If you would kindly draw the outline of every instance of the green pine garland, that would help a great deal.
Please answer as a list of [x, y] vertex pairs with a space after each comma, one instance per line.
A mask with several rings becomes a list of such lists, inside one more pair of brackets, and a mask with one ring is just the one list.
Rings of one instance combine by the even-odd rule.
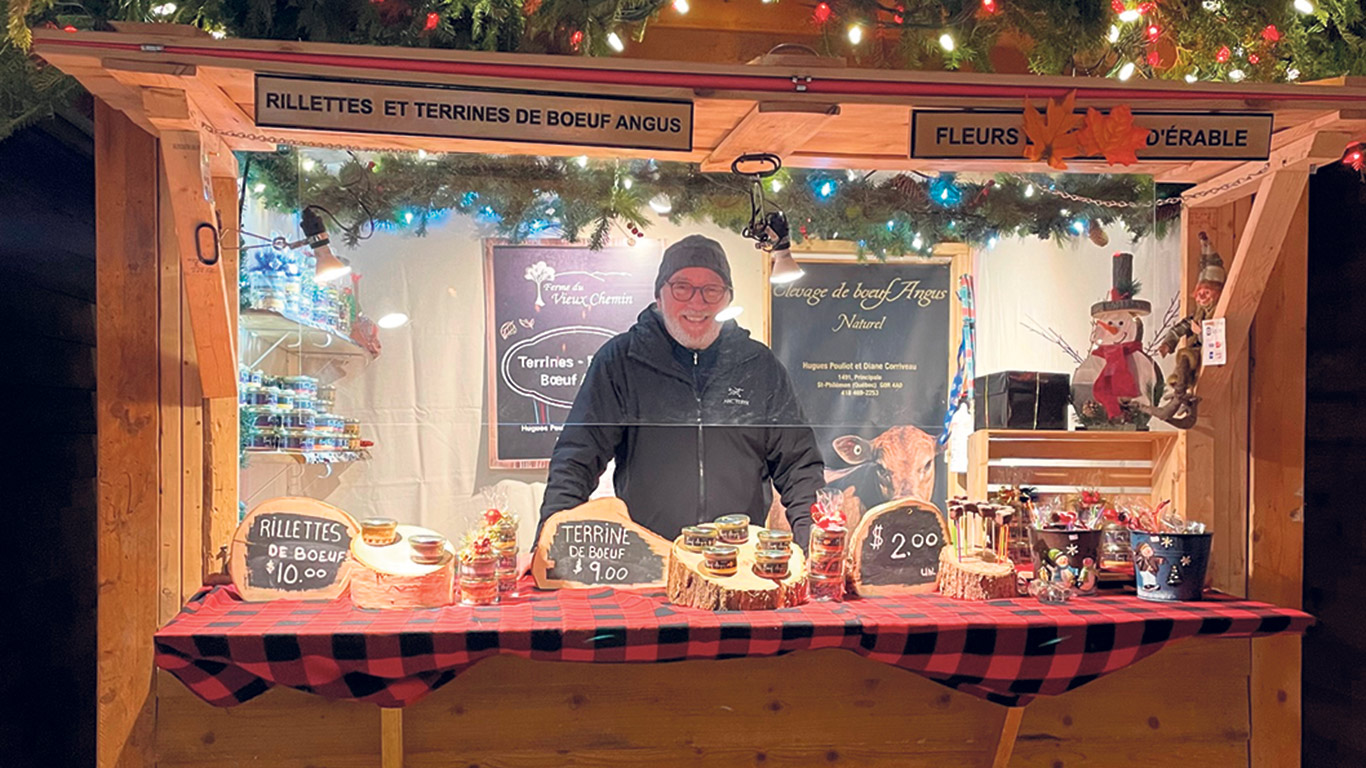
[[[406, 229], [423, 236], [429, 223], [450, 211], [474, 216], [490, 234], [516, 241], [550, 233], [600, 249], [614, 230], [647, 229], [652, 217], [648, 203], [662, 195], [669, 201], [671, 222], [710, 222], [739, 233], [750, 222], [750, 181], [730, 174], [702, 174], [694, 165], [637, 160], [591, 161], [587, 159], [449, 154], [422, 157], [413, 153], [346, 156], [339, 165], [305, 160], [297, 151], [254, 155], [242, 158], [248, 188], [256, 189], [271, 210], [293, 212], [308, 204], [330, 210], [345, 230], [333, 235], [353, 246], [375, 226]], [[927, 253], [936, 243], [950, 241], [984, 245], [1004, 236], [1031, 236], [1064, 240], [1085, 234], [1089, 221], [1121, 226], [1134, 238], [1163, 233], [1176, 206], [1120, 208], [1065, 202], [1046, 192], [1050, 187], [1094, 200], [1153, 202], [1156, 188], [1150, 178], [1124, 175], [1006, 176], [979, 183], [928, 179], [908, 174], [865, 174], [786, 168], [764, 184], [766, 200], [787, 214], [795, 241], [832, 239], [856, 242], [861, 252], [880, 258]], [[947, 182], [958, 192], [958, 204], [942, 205], [933, 198]]]

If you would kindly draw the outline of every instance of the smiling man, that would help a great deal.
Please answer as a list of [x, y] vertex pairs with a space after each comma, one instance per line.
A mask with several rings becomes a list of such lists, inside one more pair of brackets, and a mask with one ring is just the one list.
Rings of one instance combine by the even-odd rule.
[[810, 428], [806, 426], [787, 372], [770, 350], [732, 320], [718, 321], [717, 316], [734, 298], [729, 264], [719, 242], [692, 234], [666, 249], [655, 284], [656, 303], [644, 310], [632, 328], [608, 341], [595, 355], [552, 456], [540, 519], [588, 500], [609, 460], [615, 459], [614, 488], [635, 521], [672, 540], [685, 527], [727, 514], [748, 514], [754, 523], [762, 525], [771, 500], [770, 481], [780, 494], [797, 542], [805, 542], [816, 492], [823, 484], [823, 465]]

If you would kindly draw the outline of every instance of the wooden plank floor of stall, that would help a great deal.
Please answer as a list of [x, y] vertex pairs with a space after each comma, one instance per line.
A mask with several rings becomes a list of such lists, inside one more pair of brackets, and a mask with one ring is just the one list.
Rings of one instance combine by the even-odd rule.
[[332, 702], [293, 690], [275, 690], [239, 706], [224, 710], [204, 704], [165, 672], [158, 681], [157, 765], [163, 768], [228, 768], [255, 763], [280, 768], [387, 768], [575, 766], [999, 766], [1051, 768], [1091, 765], [1152, 765], [1247, 766], [1250, 758], [1249, 640], [1192, 639], [1068, 694], [1037, 699], [1024, 709], [1010, 761], [995, 763], [999, 740], [1011, 710], [941, 686], [911, 673], [840, 650], [802, 652], [775, 658], [647, 664], [588, 664], [535, 662], [504, 655], [486, 660], [408, 709], [384, 711], [367, 704]]

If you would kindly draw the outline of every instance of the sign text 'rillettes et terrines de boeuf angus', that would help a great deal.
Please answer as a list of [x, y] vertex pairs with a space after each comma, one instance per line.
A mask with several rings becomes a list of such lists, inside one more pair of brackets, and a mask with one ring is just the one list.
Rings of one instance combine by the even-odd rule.
[[258, 126], [331, 131], [662, 150], [691, 151], [693, 106], [691, 101], [438, 85], [427, 83], [403, 83], [369, 80], [267, 75], [256, 75], [255, 116]]
[[[1269, 156], [1273, 117], [1271, 113], [1189, 113], [1150, 111], [1135, 111], [1132, 118], [1135, 126], [1148, 129], [1147, 143], [1135, 152], [1139, 161], [1264, 160]], [[1020, 159], [1027, 143], [1022, 110], [947, 110], [912, 110], [911, 119], [910, 157], [922, 159]]]

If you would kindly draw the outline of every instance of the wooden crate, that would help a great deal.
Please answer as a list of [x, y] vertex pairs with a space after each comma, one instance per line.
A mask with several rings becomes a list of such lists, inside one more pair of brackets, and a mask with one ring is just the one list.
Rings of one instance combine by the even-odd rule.
[[1042, 493], [1070, 493], [1082, 488], [1098, 488], [1103, 494], [1147, 497], [1153, 505], [1164, 499], [1180, 498], [1179, 489], [1182, 444], [1179, 431], [1124, 432], [1110, 431], [979, 430], [969, 438], [969, 467], [965, 487], [969, 498], [984, 499], [990, 491], [1003, 486], [1017, 485], [1034, 487]]

